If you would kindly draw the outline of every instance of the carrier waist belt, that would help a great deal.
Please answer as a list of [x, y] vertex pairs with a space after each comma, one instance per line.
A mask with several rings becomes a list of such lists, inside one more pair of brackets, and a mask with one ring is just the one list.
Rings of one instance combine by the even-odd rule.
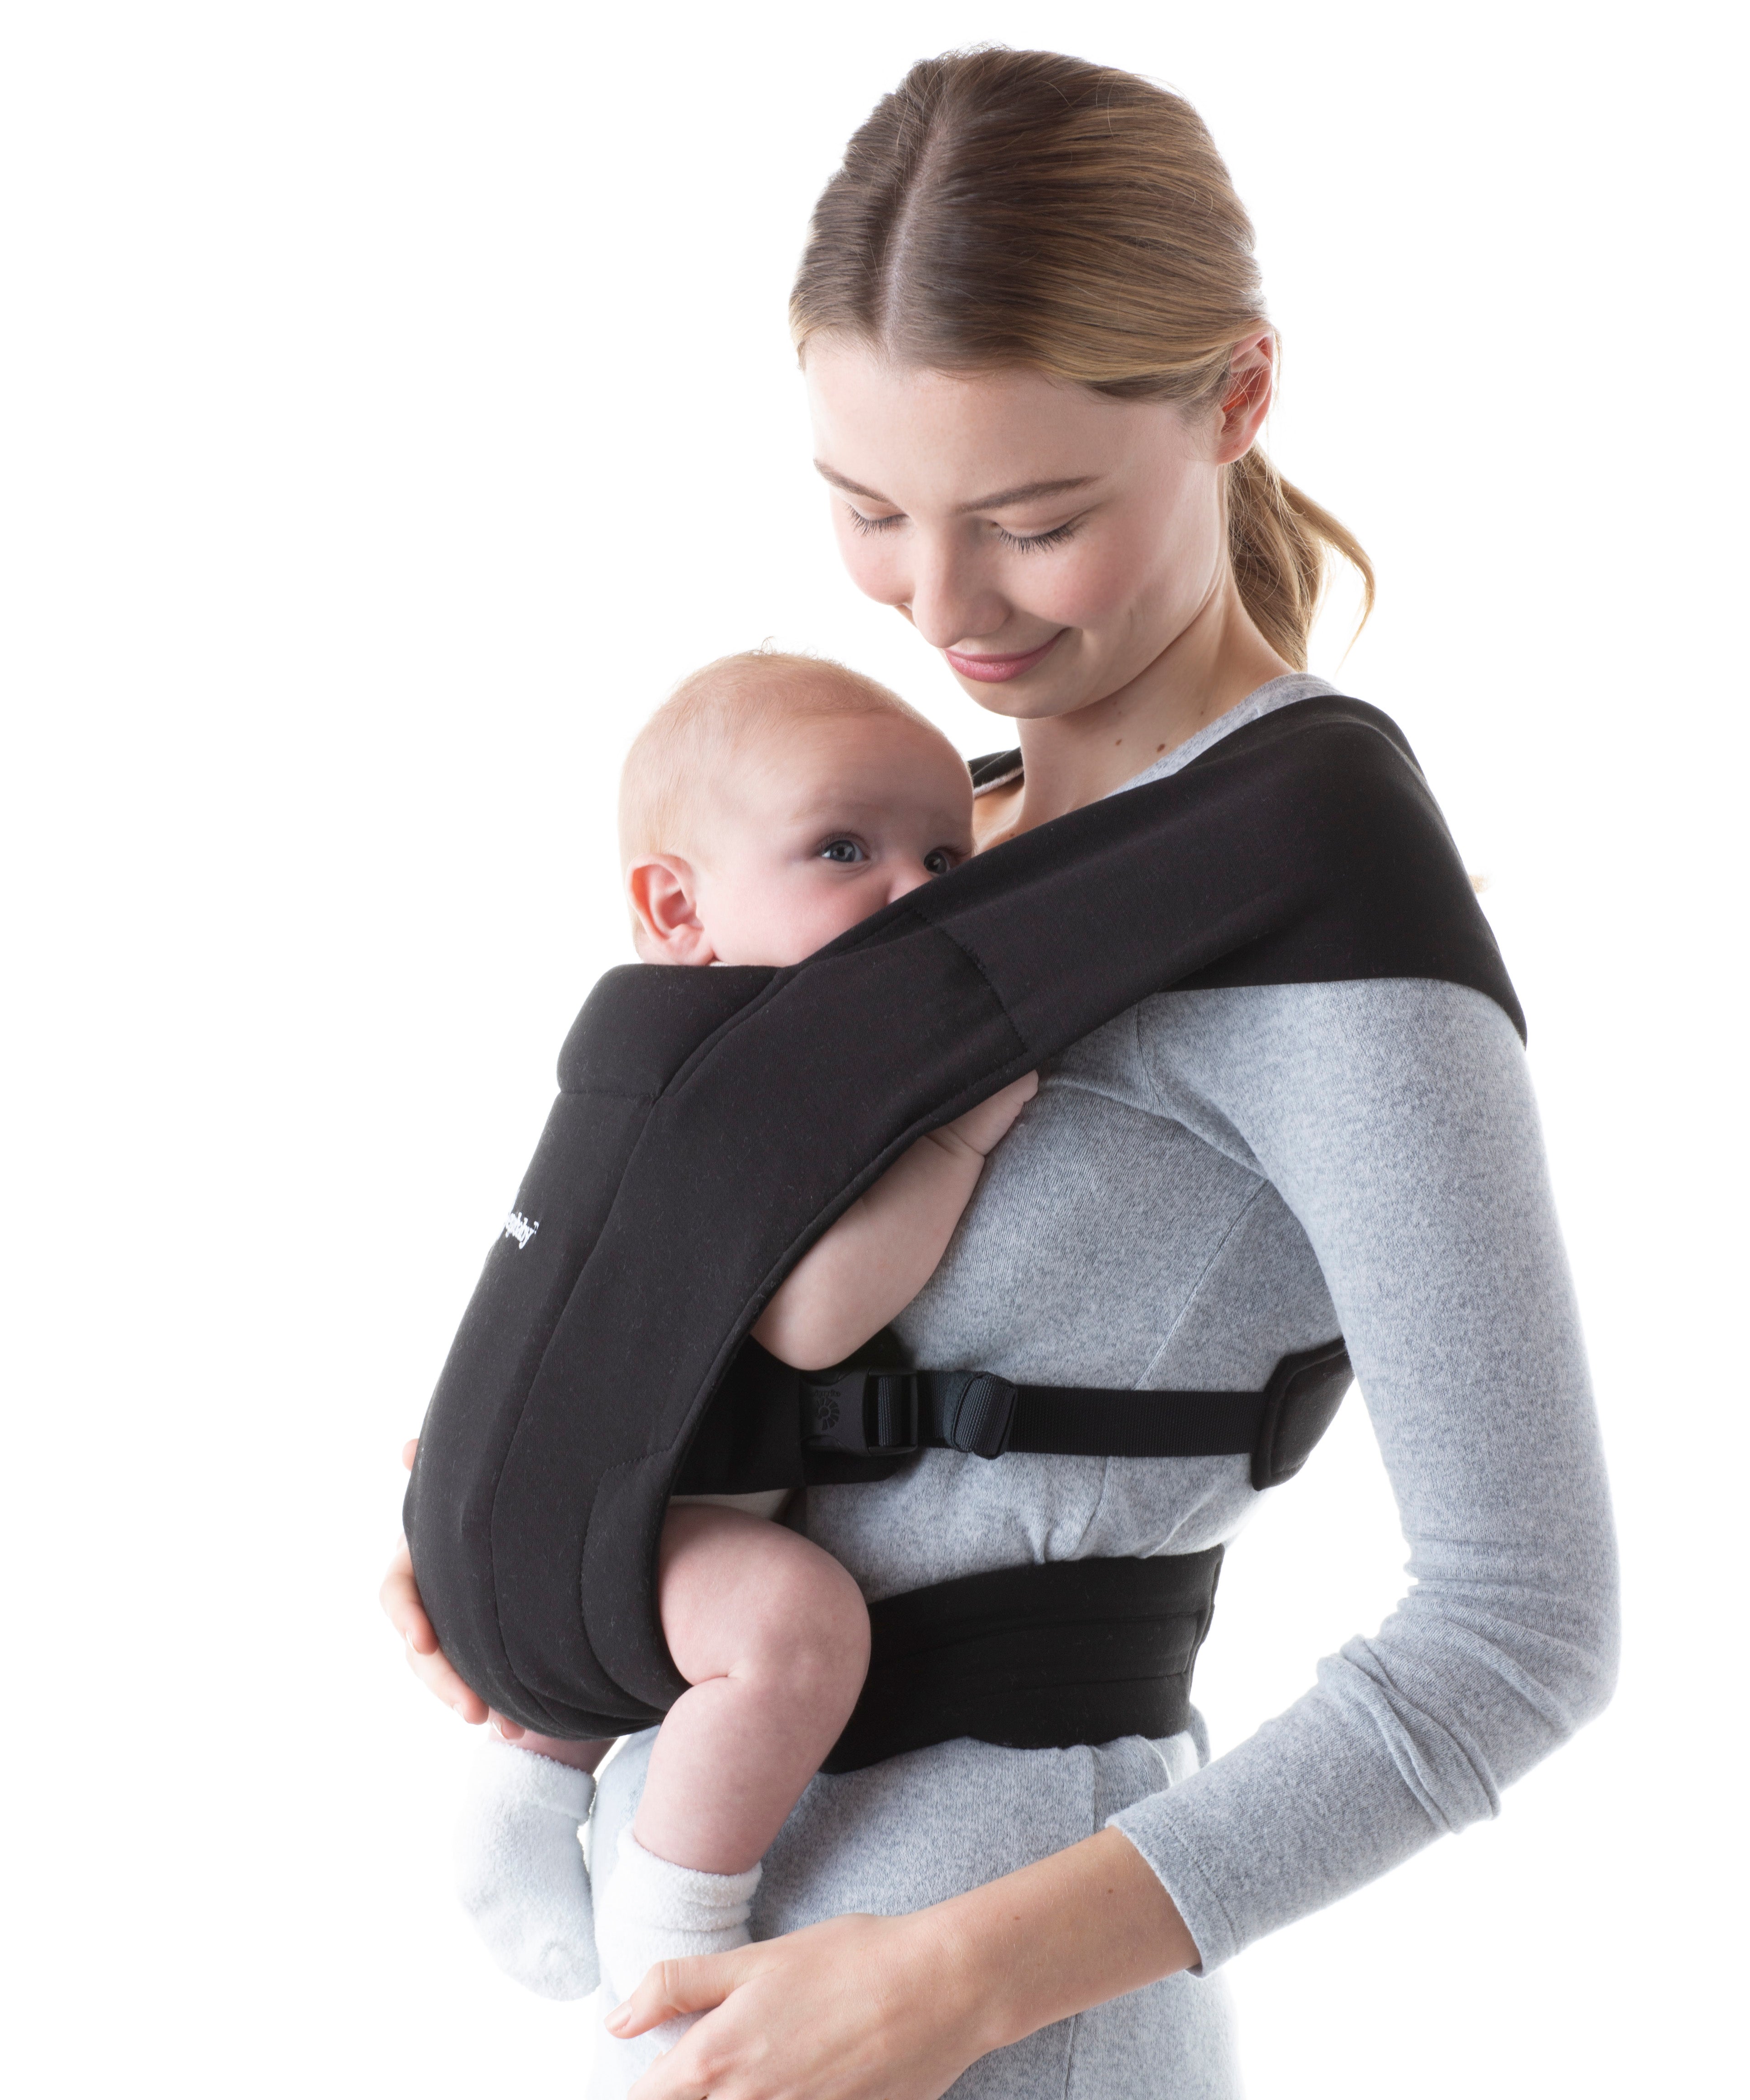
[[1262, 1391], [1162, 1391], [1017, 1384], [990, 1372], [915, 1370], [854, 1365], [800, 1378], [802, 1440], [809, 1478], [821, 1483], [867, 1478], [871, 1461], [884, 1469], [922, 1448], [953, 1449], [990, 1459], [1008, 1452], [1143, 1458], [1250, 1454], [1254, 1487], [1262, 1491], [1297, 1473], [1336, 1413], [1352, 1376], [1347, 1350], [1341, 1337], [1312, 1349], [1284, 1357]]
[[1218, 1547], [1196, 1555], [1055, 1562], [980, 1573], [884, 1599], [871, 1607], [871, 1660], [862, 1696], [823, 1769], [838, 1774], [963, 1736], [1012, 1748], [1035, 1749], [1102, 1743], [1132, 1735], [1159, 1740], [1188, 1727], [1193, 1661], [1210, 1624], [1223, 1550]]

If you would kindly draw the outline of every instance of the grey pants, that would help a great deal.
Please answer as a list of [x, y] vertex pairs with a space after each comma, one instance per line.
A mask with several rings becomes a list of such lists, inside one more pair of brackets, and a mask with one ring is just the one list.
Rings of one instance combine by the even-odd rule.
[[[755, 1939], [766, 1939], [851, 1911], [894, 1916], [944, 1899], [1021, 1867], [1099, 1831], [1110, 1815], [1195, 1770], [1197, 1751], [1188, 1734], [1157, 1743], [1135, 1737], [1095, 1748], [1014, 1752], [961, 1739], [852, 1774], [816, 1777], [769, 1853], [752, 1921]], [[1236, 2100], [1239, 2090], [1231, 2002], [1220, 1979], [1180, 1975], [1046, 2028], [975, 2063], [950, 2089], [955, 2100]], [[609, 1860], [641, 1794], [654, 1731], [628, 1740], [602, 1774], [590, 1829], [592, 1859]]]

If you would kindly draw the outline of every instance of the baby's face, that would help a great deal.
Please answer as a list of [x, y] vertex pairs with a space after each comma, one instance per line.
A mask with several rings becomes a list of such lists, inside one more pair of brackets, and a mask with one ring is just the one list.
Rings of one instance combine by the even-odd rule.
[[782, 966], [800, 961], [894, 900], [956, 866], [972, 852], [971, 783], [964, 764], [938, 735], [897, 716], [872, 714], [802, 717], [769, 735], [737, 764], [707, 821], [697, 854], [697, 910], [716, 961]]

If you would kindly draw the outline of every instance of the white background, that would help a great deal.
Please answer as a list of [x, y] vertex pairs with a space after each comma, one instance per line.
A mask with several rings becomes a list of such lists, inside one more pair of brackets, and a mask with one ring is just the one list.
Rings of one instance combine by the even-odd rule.
[[[1270, 443], [1285, 470], [1355, 527], [1378, 563], [1381, 607], [1340, 677], [1404, 723], [1475, 868], [1522, 995], [1596, 1370], [1625, 1545], [1627, 1662], [1614, 1709], [1474, 1830], [1236, 1965], [1254, 2095], [1708, 2092], [1732, 2082], [1743, 1623], [1740, 1017], [1742, 343], [1727, 209], [1733, 63], [1724, 7], [1019, 4], [615, 8], [502, 4], [58, 4], [13, 7], [0, 32], [0, 434], [8, 1075], [4, 1679], [9, 1701], [8, 2056], [29, 2093], [580, 2091], [588, 2014], [527, 1999], [491, 1970], [448, 1895], [447, 1822], [465, 1732], [413, 1687], [372, 1600], [401, 1492], [398, 1458], [544, 1113], [558, 1042], [594, 975], [628, 954], [614, 894], [611, 791], [628, 735], [679, 673], [765, 636], [837, 654], [898, 686], [974, 751], [1003, 741], [928, 652], [839, 572], [808, 454], [783, 303], [811, 199], [867, 107], [920, 55], [983, 38], [1065, 47], [1169, 81], [1206, 114], [1255, 218], [1287, 375]], [[1200, 1685], [1219, 1747], [1296, 1696], [1318, 1657], [1391, 1608], [1403, 1551], [1363, 1411], [1352, 1405], [1301, 1485], [1272, 1502], [1232, 1557]], [[1314, 664], [1335, 670], [1352, 610], [1338, 598]]]

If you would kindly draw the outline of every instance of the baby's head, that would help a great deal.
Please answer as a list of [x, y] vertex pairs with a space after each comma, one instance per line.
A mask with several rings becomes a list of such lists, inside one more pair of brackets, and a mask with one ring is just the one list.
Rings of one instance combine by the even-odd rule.
[[957, 864], [972, 852], [972, 787], [966, 765], [941, 733], [887, 689], [832, 662], [760, 651], [721, 659], [686, 677], [634, 741], [622, 775], [619, 810], [621, 857], [639, 955], [649, 962], [784, 965], [799, 961], [895, 899]]

